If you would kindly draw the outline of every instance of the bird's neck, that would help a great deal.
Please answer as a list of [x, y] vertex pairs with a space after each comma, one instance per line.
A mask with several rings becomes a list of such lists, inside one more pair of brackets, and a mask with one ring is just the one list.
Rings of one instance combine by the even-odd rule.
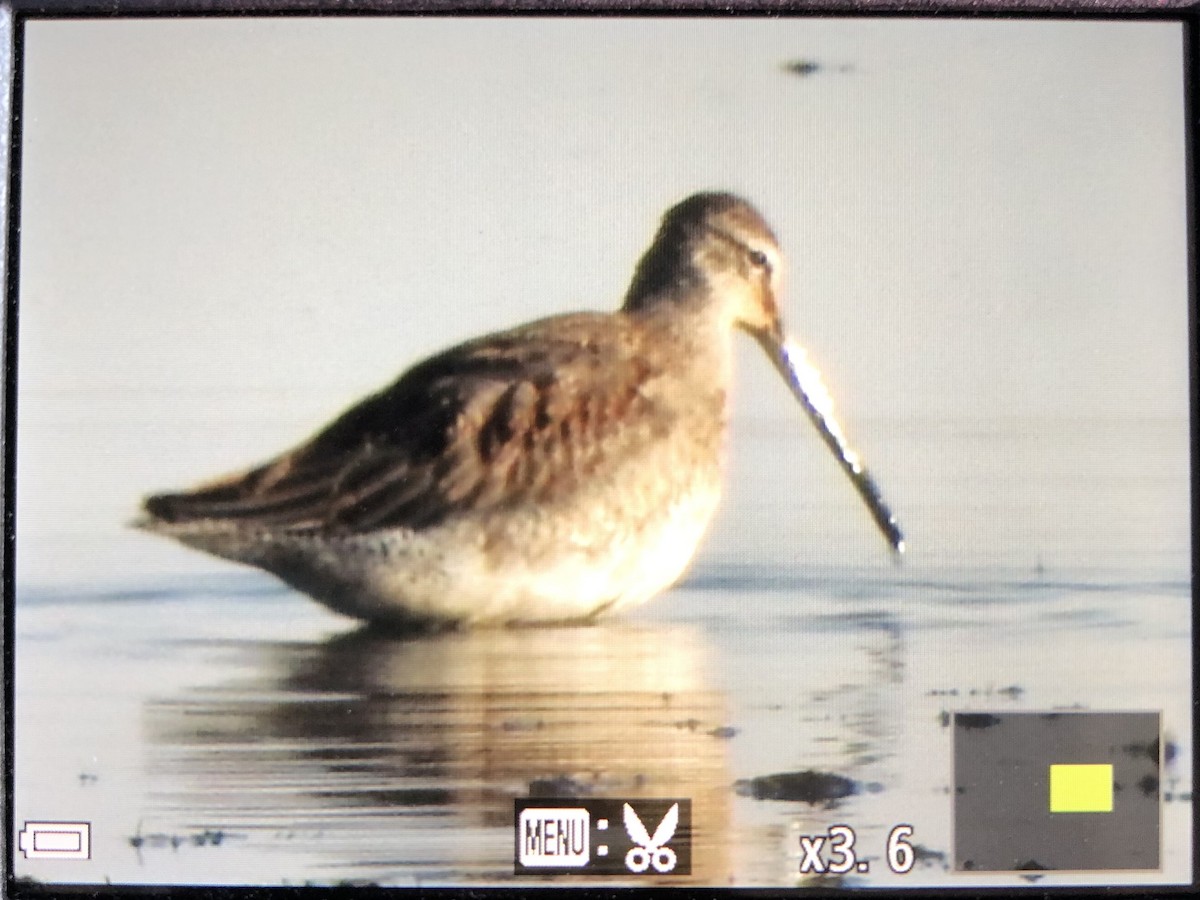
[[660, 354], [665, 366], [704, 393], [724, 398], [732, 376], [733, 328], [724, 313], [725, 303], [715, 302], [717, 289], [707, 271], [696, 263], [696, 255], [686, 235], [666, 234], [659, 237], [638, 263], [620, 312], [638, 322], [647, 344], [643, 351], [651, 355]]
[[723, 422], [733, 375], [733, 330], [720, 314], [719, 304], [698, 302], [687, 303], [652, 302], [633, 310], [622, 310], [621, 314], [637, 321], [642, 355], [656, 362], [655, 368], [664, 373], [670, 373], [669, 380], [687, 389], [680, 396], [680, 405], [696, 407], [691, 412], [718, 413], [718, 420]]
[[660, 235], [638, 262], [621, 310], [633, 313], [664, 304], [675, 306], [685, 304], [691, 299], [707, 292], [708, 281], [702, 269], [697, 265], [689, 236], [684, 233], [669, 233]]

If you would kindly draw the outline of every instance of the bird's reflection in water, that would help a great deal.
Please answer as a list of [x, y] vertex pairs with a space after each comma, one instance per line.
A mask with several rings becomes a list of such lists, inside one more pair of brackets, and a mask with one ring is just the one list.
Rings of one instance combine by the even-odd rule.
[[320, 644], [228, 644], [213, 648], [232, 676], [215, 685], [152, 701], [147, 712], [155, 815], [185, 827], [219, 828], [247, 836], [239, 845], [258, 854], [282, 854], [265, 867], [294, 881], [360, 879], [382, 883], [492, 881], [513, 878], [513, 798], [527, 796], [689, 797], [693, 804], [693, 883], [723, 884], [730, 878], [726, 841], [731, 805], [729, 770], [722, 730], [727, 725], [725, 696], [705, 688], [706, 651], [701, 634], [685, 626], [611, 623], [592, 627], [461, 632], [406, 639], [363, 629]]

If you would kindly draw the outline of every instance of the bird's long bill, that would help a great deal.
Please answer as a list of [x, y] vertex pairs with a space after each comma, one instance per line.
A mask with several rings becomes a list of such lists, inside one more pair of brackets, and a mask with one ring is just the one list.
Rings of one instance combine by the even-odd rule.
[[895, 517], [883, 499], [880, 490], [858, 455], [850, 445], [835, 414], [833, 401], [824, 384], [819, 371], [808, 359], [806, 351], [789, 337], [778, 341], [769, 338], [762, 341], [776, 367], [803, 406], [809, 417], [866, 504], [876, 524], [896, 554], [903, 554], [905, 547], [904, 537]]

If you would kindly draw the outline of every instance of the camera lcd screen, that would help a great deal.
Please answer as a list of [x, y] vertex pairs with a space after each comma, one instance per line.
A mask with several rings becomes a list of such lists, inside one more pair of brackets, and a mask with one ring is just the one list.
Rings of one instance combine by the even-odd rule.
[[9, 890], [32, 894], [59, 886], [714, 887], [1044, 890], [1083, 885], [1187, 886], [1193, 882], [1193, 366], [1186, 20], [918, 18], [59, 17], [16, 12], [7, 320], [6, 571], [11, 697]]

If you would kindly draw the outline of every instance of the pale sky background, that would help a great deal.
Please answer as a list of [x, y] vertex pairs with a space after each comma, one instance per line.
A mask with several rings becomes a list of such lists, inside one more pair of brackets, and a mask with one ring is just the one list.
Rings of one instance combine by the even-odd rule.
[[[144, 492], [186, 485], [279, 452], [428, 353], [477, 334], [559, 311], [614, 308], [664, 209], [698, 189], [731, 189], [755, 203], [774, 226], [790, 263], [785, 318], [822, 368], [855, 438], [909, 531], [922, 532], [921, 503], [933, 482], [959, 477], [965, 505], [1009, 466], [1009, 485], [1023, 476], [1003, 446], [980, 442], [980, 460], [926, 437], [1012, 423], [1046, 431], [1034, 469], [1079, 477], [1073, 498], [1101, 478], [1148, 477], [1143, 505], [1187, 539], [1187, 312], [1182, 29], [1173, 23], [979, 20], [249, 19], [28, 21], [25, 46], [19, 342], [18, 579], [51, 580], [97, 566], [84, 546], [102, 532], [147, 568], [184, 552], [163, 541], [123, 531]], [[862, 512], [758, 350], [744, 340], [736, 417], [744, 433], [794, 419], [796, 440], [778, 444], [802, 491], [833, 489], [873, 560], [887, 561]], [[1125, 473], [1106, 460], [1063, 459], [1084, 421], [1165, 421], [1153, 437], [1131, 426]], [[943, 546], [959, 533], [994, 541], [983, 512], [978, 529], [945, 522]], [[803, 79], [780, 69], [797, 58], [822, 64]]]

